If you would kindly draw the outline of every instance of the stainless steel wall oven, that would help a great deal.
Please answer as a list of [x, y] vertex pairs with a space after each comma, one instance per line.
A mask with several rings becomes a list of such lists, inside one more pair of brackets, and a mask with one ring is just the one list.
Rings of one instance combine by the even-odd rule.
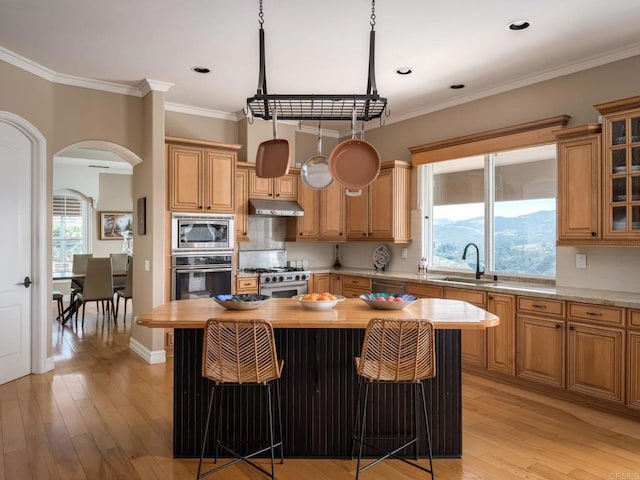
[[174, 254], [172, 258], [172, 277], [171, 300], [180, 300], [193, 298], [210, 297], [214, 295], [231, 293], [232, 277], [232, 264], [233, 252], [229, 250], [225, 252], [210, 253]]

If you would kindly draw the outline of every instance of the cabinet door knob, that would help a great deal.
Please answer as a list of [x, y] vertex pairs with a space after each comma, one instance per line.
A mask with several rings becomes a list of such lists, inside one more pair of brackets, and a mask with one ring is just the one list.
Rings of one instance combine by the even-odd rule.
[[570, 326], [569, 329], [570, 330], [574, 331], [575, 329], [575, 327], [574, 326]]
[[558, 329], [562, 328], [561, 327], [561, 325], [559, 324], [555, 324], [555, 328]]
[[597, 233], [592, 231], [591, 234], [592, 238], [593, 237], [597, 236]]
[[277, 195], [276, 193], [276, 197], [279, 197], [280, 196], [279, 192]]

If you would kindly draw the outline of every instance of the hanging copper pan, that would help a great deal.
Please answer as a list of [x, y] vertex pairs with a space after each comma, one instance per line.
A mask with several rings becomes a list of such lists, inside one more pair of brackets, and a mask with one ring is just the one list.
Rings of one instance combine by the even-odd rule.
[[262, 178], [273, 178], [280, 177], [288, 173], [290, 160], [290, 155], [289, 142], [285, 139], [277, 139], [277, 117], [276, 108], [273, 108], [273, 139], [261, 143], [258, 147], [256, 158], [256, 176]]
[[376, 149], [369, 143], [362, 139], [355, 139], [355, 110], [352, 122], [352, 139], [343, 141], [334, 148], [329, 157], [329, 172], [335, 181], [347, 188], [346, 195], [356, 196], [361, 194], [361, 189], [372, 183], [377, 177], [380, 171], [381, 161], [380, 157]]

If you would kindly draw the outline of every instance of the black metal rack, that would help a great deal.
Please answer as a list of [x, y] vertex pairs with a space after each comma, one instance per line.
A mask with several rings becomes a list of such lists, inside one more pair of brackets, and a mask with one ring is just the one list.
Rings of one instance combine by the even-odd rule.
[[372, 3], [368, 77], [366, 94], [331, 94], [327, 95], [319, 94], [268, 94], [267, 89], [265, 59], [265, 46], [262, 13], [262, 1], [260, 8], [260, 25], [259, 36], [260, 60], [258, 86], [256, 95], [247, 99], [247, 108], [246, 113], [250, 122], [254, 118], [261, 118], [265, 120], [272, 120], [274, 111], [278, 120], [313, 120], [317, 121], [328, 120], [369, 121], [389, 114], [387, 108], [387, 99], [379, 96], [376, 88], [374, 59], [375, 47], [375, 0]]

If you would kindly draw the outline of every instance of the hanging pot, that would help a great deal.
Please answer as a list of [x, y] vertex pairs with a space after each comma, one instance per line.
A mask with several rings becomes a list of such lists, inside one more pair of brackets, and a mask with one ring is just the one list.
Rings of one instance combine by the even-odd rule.
[[362, 139], [355, 139], [355, 108], [352, 123], [352, 139], [344, 141], [337, 145], [330, 154], [328, 162], [329, 166], [329, 171], [333, 179], [347, 189], [345, 193], [350, 196], [357, 196], [361, 194], [361, 190], [373, 182], [377, 177], [380, 171], [381, 161], [380, 157], [376, 149], [369, 143]]
[[274, 105], [273, 112], [273, 139], [261, 143], [258, 147], [256, 158], [256, 176], [262, 178], [273, 178], [280, 177], [288, 173], [290, 160], [290, 155], [289, 142], [285, 139], [277, 139], [277, 113]]
[[333, 178], [329, 172], [328, 157], [322, 155], [322, 131], [319, 124], [318, 133], [317, 154], [307, 159], [302, 165], [300, 173], [303, 183], [313, 189], [325, 189], [333, 183]]

